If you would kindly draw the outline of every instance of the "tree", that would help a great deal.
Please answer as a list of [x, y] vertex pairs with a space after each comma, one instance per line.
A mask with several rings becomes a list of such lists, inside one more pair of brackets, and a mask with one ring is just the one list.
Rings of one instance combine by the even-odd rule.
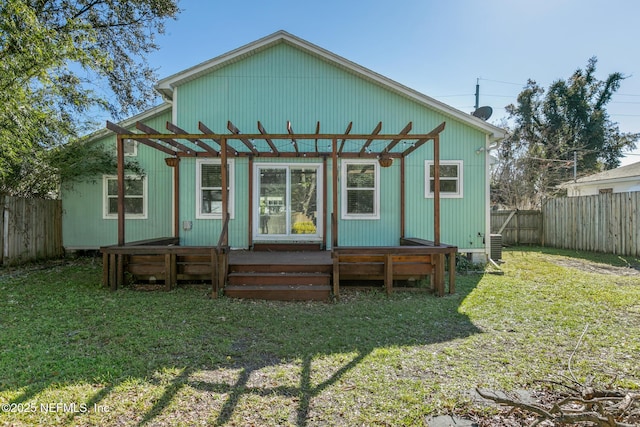
[[144, 108], [156, 98], [151, 88], [155, 77], [144, 56], [157, 48], [154, 42], [155, 35], [163, 32], [163, 23], [177, 14], [176, 0], [4, 0], [0, 5], [0, 191], [12, 193], [16, 183], [32, 167], [56, 167], [48, 162], [47, 150], [66, 143], [88, 129], [92, 124], [86, 120], [89, 114], [97, 108], [107, 111], [117, 118]]
[[540, 207], [543, 199], [557, 193], [557, 185], [573, 178], [574, 154], [577, 160], [576, 168], [580, 175], [587, 175], [603, 170], [618, 167], [625, 150], [635, 148], [640, 134], [624, 133], [619, 130], [618, 125], [610, 120], [606, 107], [625, 78], [621, 73], [612, 73], [604, 80], [598, 80], [595, 75], [597, 60], [594, 56], [589, 60], [585, 69], [577, 69], [568, 80], [559, 80], [552, 83], [546, 92], [532, 79], [518, 96], [517, 103], [505, 107], [513, 124], [509, 136], [498, 148], [499, 163], [493, 175], [494, 201], [516, 208]]

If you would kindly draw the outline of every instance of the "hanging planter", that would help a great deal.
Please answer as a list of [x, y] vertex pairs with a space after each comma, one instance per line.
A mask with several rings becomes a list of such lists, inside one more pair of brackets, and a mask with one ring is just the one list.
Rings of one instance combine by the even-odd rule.
[[378, 160], [381, 167], [389, 167], [392, 165], [393, 161], [392, 157], [387, 153], [383, 153], [379, 156]]

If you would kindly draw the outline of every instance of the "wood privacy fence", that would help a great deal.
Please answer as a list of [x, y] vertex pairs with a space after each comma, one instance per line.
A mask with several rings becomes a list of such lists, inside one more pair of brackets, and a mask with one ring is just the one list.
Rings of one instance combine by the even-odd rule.
[[546, 246], [608, 253], [632, 256], [640, 256], [640, 192], [629, 192], [627, 193], [608, 193], [592, 196], [572, 197], [547, 200], [542, 210], [544, 232], [542, 244]]
[[492, 211], [491, 216], [491, 233], [502, 234], [502, 244], [532, 244], [552, 247], [608, 253], [631, 256], [640, 256], [640, 192], [610, 193], [591, 196], [557, 198], [547, 200], [541, 211]]
[[500, 210], [491, 212], [491, 233], [502, 234], [502, 243], [510, 245], [529, 244], [538, 245], [542, 243], [542, 212], [533, 210]]
[[0, 264], [5, 265], [16, 264], [39, 259], [59, 257], [63, 255], [62, 236], [62, 205], [60, 200], [27, 199], [0, 195], [0, 207], [2, 211], [0, 218]]

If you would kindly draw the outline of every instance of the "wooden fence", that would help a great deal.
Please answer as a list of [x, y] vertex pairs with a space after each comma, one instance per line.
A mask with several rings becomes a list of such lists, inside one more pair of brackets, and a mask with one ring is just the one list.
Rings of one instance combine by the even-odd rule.
[[63, 255], [62, 236], [62, 205], [60, 200], [25, 199], [7, 196], [0, 196], [0, 207], [2, 211], [0, 218], [0, 264], [5, 265], [16, 264], [39, 259], [59, 257]]
[[502, 235], [502, 240], [503, 244], [512, 245], [527, 244], [538, 245], [542, 243], [542, 214], [540, 211], [528, 210], [500, 210], [491, 212], [491, 233]]
[[610, 193], [591, 196], [557, 198], [547, 200], [541, 211], [492, 211], [491, 216], [491, 233], [502, 234], [502, 243], [508, 245], [529, 244], [632, 256], [640, 256], [640, 192]]
[[592, 251], [640, 257], [640, 192], [630, 192], [628, 193], [611, 193], [592, 196], [572, 197], [551, 199], [546, 202], [542, 210], [544, 234], [542, 244], [553, 247]]

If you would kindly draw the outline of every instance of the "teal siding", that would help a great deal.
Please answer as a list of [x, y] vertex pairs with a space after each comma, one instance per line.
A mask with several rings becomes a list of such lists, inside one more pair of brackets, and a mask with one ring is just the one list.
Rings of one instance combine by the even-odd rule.
[[[181, 244], [192, 246], [208, 246], [217, 244], [222, 230], [222, 221], [218, 219], [196, 219], [196, 158], [186, 158], [181, 161], [181, 173], [180, 210], [181, 224], [185, 221], [189, 221], [193, 224], [191, 230], [181, 230]], [[248, 207], [249, 199], [248, 188], [249, 162], [247, 158], [236, 158], [234, 170], [235, 205], [233, 218], [229, 220], [229, 245], [237, 248], [248, 246]]]
[[[486, 228], [486, 200], [485, 153], [477, 154], [475, 150], [485, 146], [485, 137], [482, 133], [464, 126], [450, 126], [448, 121], [446, 130], [441, 134], [440, 145], [440, 161], [453, 160], [463, 160], [463, 198], [441, 198], [441, 241], [471, 250], [484, 249], [485, 245], [483, 241]], [[433, 145], [429, 142], [406, 159], [406, 207], [407, 215], [406, 236], [433, 239], [433, 198], [425, 198], [425, 160], [433, 160]]]
[[[227, 64], [207, 74], [182, 83], [175, 89], [173, 110], [144, 121], [159, 131], [165, 131], [165, 121], [173, 121], [188, 132], [197, 133], [199, 120], [218, 133], [228, 133], [227, 121], [231, 121], [244, 133], [257, 133], [257, 120], [271, 133], [286, 133], [286, 122], [290, 121], [295, 133], [314, 133], [319, 120], [321, 133], [343, 133], [352, 121], [351, 134], [369, 134], [381, 120], [383, 124], [382, 133], [395, 134], [413, 121], [412, 133], [428, 133], [445, 120], [447, 126], [440, 138], [441, 160], [459, 160], [464, 162], [463, 179], [464, 198], [441, 200], [441, 240], [467, 250], [485, 250], [483, 240], [486, 229], [486, 155], [475, 151], [486, 144], [485, 134], [460, 121], [330, 62], [321, 59], [287, 43], [280, 43]], [[342, 220], [339, 205], [335, 209], [339, 222], [339, 245], [397, 245], [400, 237], [400, 160], [396, 159], [390, 168], [380, 168], [380, 220]], [[102, 179], [94, 183], [76, 184], [73, 191], [64, 190], [64, 237], [66, 246], [97, 246], [116, 243], [117, 237], [117, 220], [102, 220]], [[164, 165], [164, 154], [139, 144], [139, 160], [149, 176], [149, 220], [126, 220], [126, 241], [172, 235], [172, 169]], [[406, 158], [406, 236], [433, 239], [433, 198], [425, 198], [425, 159], [432, 159], [433, 145], [430, 141]], [[196, 158], [183, 158], [180, 164], [180, 236], [182, 245], [216, 245], [223, 225], [220, 219], [196, 219]], [[249, 246], [249, 158], [239, 156], [235, 161], [234, 179], [235, 197], [234, 216], [230, 221], [229, 242], [232, 247], [243, 248]], [[331, 242], [332, 182], [332, 162], [329, 158], [324, 182], [327, 192], [327, 242]], [[277, 159], [256, 157], [254, 162], [323, 162], [316, 158]], [[358, 151], [364, 141], [348, 141], [344, 151]], [[314, 141], [298, 141], [301, 151], [313, 151]], [[290, 140], [274, 141], [281, 151], [291, 151]], [[389, 141], [375, 141], [370, 148], [380, 152]], [[320, 141], [320, 151], [330, 151], [329, 141]], [[115, 147], [115, 137], [109, 136], [100, 141]], [[259, 150], [268, 151], [265, 141], [256, 141]], [[185, 222], [191, 222], [191, 229], [182, 229]], [[231, 145], [241, 147], [241, 142], [232, 140]]]
[[[117, 219], [103, 219], [103, 180], [101, 175], [89, 181], [64, 185], [62, 190], [63, 210], [63, 245], [68, 248], [96, 248], [117, 243]], [[164, 163], [165, 154], [139, 143], [136, 159], [145, 171], [145, 177], [148, 181], [147, 219], [129, 219], [125, 221], [125, 238], [128, 242], [172, 235], [172, 175], [172, 170]], [[171, 120], [171, 113], [167, 112], [144, 122], [157, 130], [165, 128], [166, 121]], [[104, 145], [115, 152], [116, 142], [115, 135], [109, 135], [92, 143]], [[115, 169], [112, 174], [116, 175]]]
[[[485, 155], [476, 153], [476, 149], [485, 146], [485, 135], [469, 126], [287, 44], [280, 44], [183, 84], [178, 88], [176, 117], [179, 127], [196, 132], [200, 120], [215, 132], [226, 133], [229, 119], [244, 133], [257, 133], [257, 120], [271, 133], [286, 133], [286, 122], [290, 121], [296, 133], [314, 133], [317, 120], [323, 133], [342, 133], [353, 122], [351, 133], [370, 133], [379, 121], [383, 123], [382, 133], [398, 133], [409, 121], [413, 121], [412, 133], [427, 133], [446, 120], [447, 126], [441, 137], [441, 160], [464, 160], [464, 199], [442, 199], [441, 241], [469, 249], [481, 249], [486, 226], [485, 173]], [[400, 235], [400, 163], [397, 159], [391, 168], [381, 168], [381, 220], [339, 220], [339, 245], [396, 245]], [[406, 171], [407, 193], [406, 236], [433, 239], [433, 200], [424, 197], [425, 159], [432, 159], [433, 143], [428, 143], [407, 158]], [[221, 220], [195, 220], [195, 200], [191, 198], [196, 181], [186, 176], [195, 176], [195, 168], [188, 172], [185, 166], [183, 173], [182, 220], [194, 221], [194, 229], [184, 234], [184, 244], [203, 244], [219, 234]], [[248, 222], [246, 215], [248, 199], [247, 160], [238, 158], [236, 170], [236, 198], [235, 217], [230, 223], [230, 241], [232, 246], [246, 247]], [[328, 177], [328, 212], [331, 213], [331, 163], [329, 159]], [[345, 152], [361, 148], [362, 141], [347, 142]], [[313, 151], [310, 146], [314, 141], [298, 141], [302, 151]], [[290, 141], [274, 141], [283, 150], [290, 150]], [[374, 151], [382, 148], [389, 142], [377, 141], [371, 147]], [[326, 146], [319, 149], [330, 150], [326, 140]]]

